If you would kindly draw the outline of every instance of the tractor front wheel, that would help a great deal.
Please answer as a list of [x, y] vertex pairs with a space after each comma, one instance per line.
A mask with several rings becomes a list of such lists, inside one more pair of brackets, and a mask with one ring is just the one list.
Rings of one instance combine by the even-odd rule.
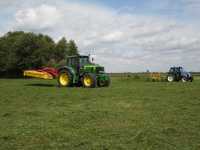
[[85, 74], [82, 78], [82, 85], [87, 88], [95, 88], [97, 86], [97, 82], [96, 75], [89, 73]]
[[107, 80], [100, 81], [102, 80], [99, 80], [98, 82], [98, 86], [101, 87], [109, 87], [109, 86], [111, 82], [110, 78], [109, 76]]
[[183, 83], [187, 82], [187, 79], [184, 77], [181, 79]]
[[108, 87], [110, 86], [111, 82], [111, 80], [109, 76], [108, 79], [106, 82], [105, 86]]
[[169, 75], [167, 78], [168, 82], [174, 82], [175, 78], [174, 80], [174, 76]]
[[72, 76], [70, 72], [66, 70], [63, 70], [59, 72], [58, 79], [58, 83], [60, 87], [68, 87], [72, 86]]

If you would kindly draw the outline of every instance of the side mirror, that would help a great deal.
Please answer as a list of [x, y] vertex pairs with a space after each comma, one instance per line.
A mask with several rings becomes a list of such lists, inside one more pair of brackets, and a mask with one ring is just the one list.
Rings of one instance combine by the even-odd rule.
[[95, 60], [96, 56], [97, 55], [90, 55], [89, 59], [92, 64]]

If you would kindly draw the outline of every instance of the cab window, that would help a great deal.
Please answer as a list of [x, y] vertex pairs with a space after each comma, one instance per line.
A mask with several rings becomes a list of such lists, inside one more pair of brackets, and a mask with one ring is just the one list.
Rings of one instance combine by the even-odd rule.
[[80, 58], [80, 65], [83, 66], [87, 64], [90, 64], [89, 58], [87, 57], [84, 57]]

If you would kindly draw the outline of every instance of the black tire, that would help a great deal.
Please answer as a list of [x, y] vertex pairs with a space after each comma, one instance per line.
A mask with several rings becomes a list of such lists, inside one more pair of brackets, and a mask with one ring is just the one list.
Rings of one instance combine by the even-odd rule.
[[167, 77], [167, 81], [170, 82], [174, 82], [175, 81], [175, 77], [172, 75], [168, 75]]
[[[57, 79], [59, 87], [71, 87], [73, 84], [73, 79], [72, 75], [68, 70], [64, 69], [65, 70], [62, 70], [59, 72], [58, 79]], [[67, 80], [69, 81], [64, 81], [64, 77], [69, 78]]]
[[87, 74], [84, 74], [81, 80], [83, 87], [88, 88], [95, 88], [97, 85], [97, 79], [95, 74], [89, 73], [85, 73]]
[[110, 76], [108, 76], [108, 80], [106, 82], [105, 87], [109, 87], [111, 83], [111, 79]]
[[101, 82], [102, 81], [98, 81], [98, 86], [101, 87], [109, 87], [111, 83], [111, 80], [109, 76], [108, 75], [108, 80]]
[[186, 77], [182, 77], [181, 81], [184, 83], [188, 81]]

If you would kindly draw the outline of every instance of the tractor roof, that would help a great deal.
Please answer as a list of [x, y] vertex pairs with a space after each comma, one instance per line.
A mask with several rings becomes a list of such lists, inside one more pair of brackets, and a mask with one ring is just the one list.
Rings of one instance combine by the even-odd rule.
[[171, 67], [172, 69], [176, 68], [180, 69], [184, 67]]

